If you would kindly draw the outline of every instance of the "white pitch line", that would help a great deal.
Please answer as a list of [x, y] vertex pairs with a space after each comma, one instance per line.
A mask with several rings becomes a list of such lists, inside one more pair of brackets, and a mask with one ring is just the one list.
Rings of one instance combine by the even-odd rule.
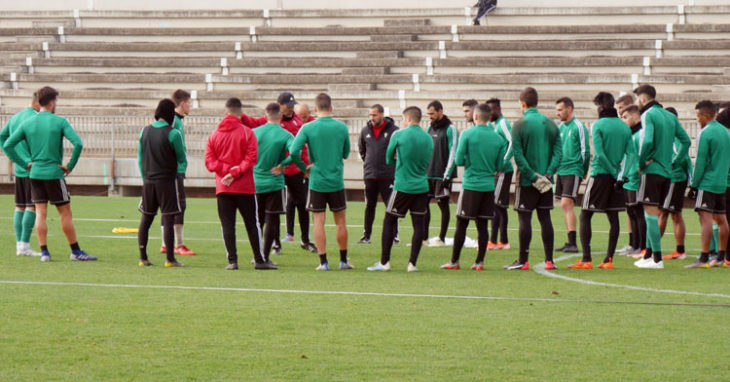
[[[730, 295], [717, 293], [703, 293], [699, 292], [664, 289], [645, 287], [611, 283], [601, 282], [570, 277], [565, 275], [545, 270], [542, 263], [535, 266], [533, 270], [539, 274], [545, 276], [587, 285], [612, 287], [633, 290], [653, 292], [660, 293], [709, 297], [730, 298]], [[557, 262], [580, 256], [582, 255], [577, 254], [575, 255], [566, 255], [553, 260]], [[652, 270], [647, 270], [647, 272], [652, 272]]]
[[730, 308], [729, 304], [710, 304], [675, 302], [647, 302], [615, 301], [585, 300], [568, 299], [530, 298], [487, 296], [448, 295], [430, 294], [391, 293], [373, 292], [339, 291], [306, 290], [286, 289], [243, 288], [227, 287], [188, 286], [172, 285], [117, 284], [70, 282], [35, 281], [0, 280], [0, 284], [7, 285], [65, 286], [79, 287], [142, 289], [171, 290], [216, 291], [252, 293], [306, 294], [315, 295], [333, 295], [356, 296], [385, 297], [410, 298], [437, 299], [472, 300], [506, 301], [517, 302], [575, 303], [615, 304], [636, 305], [656, 305]]

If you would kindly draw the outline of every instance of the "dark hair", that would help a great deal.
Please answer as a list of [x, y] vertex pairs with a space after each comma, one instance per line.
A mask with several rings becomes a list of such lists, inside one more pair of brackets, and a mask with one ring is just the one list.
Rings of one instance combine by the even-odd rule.
[[536, 90], [532, 87], [527, 87], [521, 92], [519, 96], [519, 100], [525, 103], [528, 108], [532, 108], [537, 106], [538, 102], [538, 94]]
[[319, 111], [327, 111], [332, 109], [332, 104], [331, 97], [325, 93], [321, 93], [316, 96], [315, 101], [315, 105]]
[[230, 98], [226, 101], [225, 106], [228, 109], [241, 109], [242, 107], [242, 103], [240, 99], [235, 97], [231, 97], [233, 98]]
[[556, 105], [562, 103], [567, 107], [574, 108], [574, 104], [571, 98], [567, 97], [562, 97], [556, 101]]
[[704, 101], [701, 101], [695, 106], [695, 110], [699, 111], [701, 113], [714, 116], [717, 112], [717, 109], [715, 104], [711, 101], [707, 100], [702, 100]]
[[481, 121], [489, 121], [491, 113], [491, 109], [489, 105], [485, 103], [477, 105], [474, 111], [474, 117], [479, 117], [477, 118]]
[[174, 121], [175, 113], [175, 103], [170, 99], [167, 98], [160, 101], [159, 102], [155, 112], [155, 119], [158, 120], [162, 119], [168, 123], [168, 125], [172, 126]]
[[678, 114], [677, 110], [673, 107], [666, 107], [665, 110], [675, 115], [676, 116], [678, 116]]
[[617, 105], [619, 103], [630, 105], [634, 103], [634, 99], [632, 95], [630, 94], [626, 94], [621, 96], [616, 100]]
[[614, 108], [615, 100], [612, 94], [605, 92], [600, 92], [593, 98], [593, 103], [597, 106], [601, 107], [605, 110]]
[[383, 114], [384, 112], [384, 107], [382, 105], [378, 104], [375, 104], [371, 106], [371, 109], [376, 109], [379, 113]]
[[281, 112], [281, 106], [277, 103], [269, 103], [266, 107], [265, 109], [266, 113], [269, 118], [277, 118], [280, 116]]
[[409, 106], [411, 107], [407, 107], [403, 112], [403, 116], [407, 116], [411, 119], [413, 123], [421, 123], [422, 113], [421, 109], [415, 106]]
[[443, 106], [441, 102], [437, 100], [434, 100], [428, 104], [427, 109], [432, 108], [434, 108], [434, 110], [439, 111], [443, 110]]
[[640, 113], [640, 109], [637, 105], [633, 104], [630, 105], [625, 107], [621, 109], [620, 113], [623, 114], [624, 112], [628, 112], [632, 114], [638, 114]]
[[173, 91], [172, 98], [173, 102], [174, 100], [175, 106], [179, 106], [181, 103], [186, 101], [191, 98], [191, 94], [188, 92], [184, 90], [180, 89]]
[[462, 103], [462, 107], [468, 106], [473, 108], [480, 104], [478, 102], [478, 101], [474, 99], [471, 99], [467, 100]]
[[59, 94], [54, 88], [47, 86], [40, 89], [36, 92], [38, 99], [39, 104], [42, 106], [47, 106], [50, 102], [55, 100]]
[[496, 98], [493, 97], [493, 98], [488, 99], [485, 103], [492, 106], [491, 107], [497, 106], [495, 107], [501, 108], [501, 103], [500, 99]]
[[722, 102], [718, 105], [718, 109], [726, 109], [730, 108], [730, 102]]
[[647, 95], [648, 97], [652, 99], [652, 100], [656, 98], [656, 90], [653, 86], [646, 84], [638, 86], [634, 91], [633, 91], [635, 95], [639, 96], [643, 94]]
[[716, 120], [727, 128], [730, 129], [730, 108], [727, 108], [721, 113], [717, 116]]

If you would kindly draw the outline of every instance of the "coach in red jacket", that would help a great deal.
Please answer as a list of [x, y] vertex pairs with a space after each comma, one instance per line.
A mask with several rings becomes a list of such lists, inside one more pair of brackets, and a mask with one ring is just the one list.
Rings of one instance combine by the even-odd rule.
[[205, 156], [205, 163], [208, 170], [215, 173], [216, 179], [216, 192], [219, 216], [222, 226], [223, 237], [227, 253], [229, 264], [226, 269], [233, 270], [238, 269], [235, 227], [237, 209], [243, 217], [255, 262], [255, 269], [277, 269], [276, 265], [271, 262], [266, 255], [262, 253], [260, 228], [258, 223], [253, 170], [257, 160], [257, 143], [256, 138], [252, 130], [241, 123], [242, 103], [238, 98], [230, 98], [226, 103], [227, 112], [225, 117], [208, 139]]
[[[309, 233], [309, 215], [306, 209], [306, 201], [308, 190], [308, 180], [295, 164], [291, 164], [284, 169], [287, 192], [287, 234], [286, 241], [292, 241], [294, 214], [293, 205], [297, 210], [301, 232], [300, 248], [316, 253], [318, 252], [316, 246], [310, 242]], [[307, 122], [303, 122], [302, 117], [294, 112], [296, 101], [292, 93], [284, 92], [279, 95], [277, 102], [281, 106], [282, 116], [280, 126], [296, 137], [303, 124], [314, 120], [311, 116], [307, 118]], [[244, 125], [254, 128], [266, 124], [267, 120], [266, 116], [254, 118], [242, 113], [241, 120]], [[307, 149], [302, 150], [301, 158], [305, 165], [309, 165]], [[278, 254], [282, 250], [277, 237], [277, 242], [273, 248]]]

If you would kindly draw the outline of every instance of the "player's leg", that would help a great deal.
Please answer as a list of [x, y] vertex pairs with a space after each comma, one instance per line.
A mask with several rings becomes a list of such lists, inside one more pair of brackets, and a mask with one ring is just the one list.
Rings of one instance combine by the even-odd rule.
[[564, 212], [564, 221], [566, 225], [568, 241], [564, 247], [560, 249], [563, 252], [575, 252], [574, 249], [577, 250], [577, 243], [576, 239], [577, 231], [576, 227], [577, 223], [577, 219], [576, 215], [574, 211], [574, 199], [567, 197], [561, 197], [560, 201], [561, 203], [561, 207]]
[[315, 243], [317, 247], [320, 260], [320, 265], [325, 266], [323, 265], [328, 264], [326, 252], [326, 239], [324, 226], [326, 217], [324, 212], [312, 212], [314, 223], [314, 233]]
[[613, 210], [609, 210], [605, 213], [609, 222], [609, 239], [606, 258], [604, 259], [603, 263], [607, 263], [612, 262], [613, 257], [615, 253], [620, 233], [620, 226], [618, 214], [618, 211]]
[[424, 238], [423, 233], [426, 230], [424, 225], [425, 223], [423, 214], [415, 214], [411, 210], [411, 219], [414, 231], [414, 236], [411, 243], [411, 248], [409, 262], [409, 271], [415, 270], [416, 263], [418, 259], [423, 242]]
[[238, 194], [235, 198], [238, 210], [243, 219], [252, 252], [254, 256], [254, 260], [256, 264], [256, 269], [277, 269], [274, 267], [265, 266], [270, 263], [269, 254], [263, 251], [262, 240], [262, 234], [260, 228], [260, 224], [258, 220], [258, 209], [265, 207], [257, 205], [255, 195], [251, 194]]
[[181, 212], [174, 215], [174, 225], [175, 247], [175, 253], [184, 256], [191, 256], [197, 254], [187, 247], [184, 240], [184, 219], [186, 208], [186, 197], [184, 183], [184, 174], [177, 174], [176, 187], [178, 195], [178, 199], [181, 208]]
[[478, 248], [478, 252], [475, 263], [472, 269], [479, 270], [484, 270], [484, 259], [486, 255], [487, 250], [488, 236], [488, 219], [479, 217], [476, 221], [477, 233]]
[[582, 247], [582, 258], [581, 262], [587, 263], [592, 261], [591, 250], [592, 228], [591, 223], [594, 212], [587, 210], [582, 210], [580, 216], [580, 235]]
[[460, 256], [465, 242], [467, 227], [468, 229], [469, 219], [462, 217], [457, 216], [456, 227], [454, 235], [454, 240], [452, 250], [452, 254], [450, 262], [445, 264], [440, 267], [443, 269], [459, 269], [459, 262]]
[[450, 207], [449, 209], [450, 197], [442, 197], [437, 200], [439, 208], [441, 212], [441, 223], [439, 235], [439, 238], [443, 244], [444, 243], [449, 225], [450, 219]]
[[142, 213], [142, 214], [138, 230], [138, 243], [140, 256], [139, 263], [140, 266], [148, 266], [152, 265], [148, 258], [147, 247], [149, 239], [149, 231], [155, 218], [155, 214]]
[[336, 239], [338, 244], [340, 256], [340, 269], [352, 269], [351, 264], [348, 268], [349, 263], [348, 258], [348, 249], [347, 245], [348, 239], [348, 233], [346, 223], [346, 210], [341, 210], [332, 212], [334, 220], [336, 227]]
[[375, 212], [379, 190], [377, 181], [369, 179], [365, 179], [365, 184], [364, 195], [366, 204], [364, 214], [364, 230], [362, 238], [357, 242], [360, 244], [369, 244], [371, 238], [372, 228], [375, 217]]
[[673, 258], [678, 259], [683, 259], [686, 255], [685, 250], [685, 246], [686, 226], [681, 209], [678, 212], [671, 214], [672, 219], [673, 223], [675, 240], [676, 244], [676, 255], [673, 254]]
[[715, 266], [722, 266], [726, 260], [727, 242], [729, 235], [730, 237], [728, 223], [724, 212], [719, 214], [713, 214], [713, 221], [717, 224], [718, 230], [718, 258], [710, 265]]
[[235, 201], [235, 195], [231, 194], [217, 194], [217, 201], [218, 215], [221, 223], [222, 233], [228, 261], [231, 268], [236, 270], [237, 266], [237, 260], [236, 229], [235, 229], [237, 205]]
[[[387, 209], [388, 202], [391, 194], [393, 190], [393, 180], [386, 181], [378, 181], [378, 191], [383, 201], [385, 208]], [[400, 242], [398, 236], [398, 222], [396, 219], [396, 224], [394, 228], [394, 243], [396, 244]]]

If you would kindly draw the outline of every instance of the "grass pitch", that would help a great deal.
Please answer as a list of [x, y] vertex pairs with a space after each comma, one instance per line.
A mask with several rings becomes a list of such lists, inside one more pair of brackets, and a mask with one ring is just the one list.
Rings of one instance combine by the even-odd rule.
[[[96, 263], [72, 263], [55, 212], [51, 212], [49, 245], [55, 261], [45, 264], [34, 258], [16, 257], [13, 249], [12, 196], [1, 196], [0, 203], [7, 209], [0, 231], [0, 381], [61, 380], [148, 380], [153, 381], [282, 380], [369, 380], [388, 381], [557, 380], [717, 381], [728, 378], [725, 332], [730, 304], [727, 288], [730, 269], [684, 270], [682, 266], [694, 260], [668, 261], [663, 271], [635, 269], [630, 258], [616, 256], [615, 270], [570, 271], [564, 267], [576, 259], [556, 254], [559, 278], [547, 277], [533, 270], [524, 272], [500, 270], [517, 257], [517, 219], [513, 214], [510, 221], [512, 250], [488, 252], [485, 272], [439, 270], [439, 265], [449, 260], [451, 248], [423, 248], [416, 274], [405, 273], [411, 232], [409, 219], [401, 220], [401, 245], [394, 247], [391, 273], [368, 273], [364, 269], [379, 259], [383, 204], [379, 205], [372, 245], [355, 245], [361, 234], [363, 203], [348, 203], [350, 255], [355, 271], [314, 272], [319, 259], [292, 243], [284, 243], [284, 254], [273, 259], [281, 266], [279, 271], [254, 271], [246, 261], [250, 252], [242, 224], [237, 225], [242, 270], [225, 271], [226, 263], [214, 199], [188, 199], [186, 242], [199, 255], [179, 258], [186, 268], [164, 269], [164, 255], [151, 251], [154, 267], [138, 268], [136, 235], [113, 235], [111, 229], [120, 226], [137, 227], [136, 198], [74, 197], [72, 205], [81, 247], [100, 258]], [[698, 254], [699, 226], [695, 212], [685, 209], [688, 253]], [[594, 215], [594, 252], [605, 251], [607, 224], [604, 215]], [[535, 217], [531, 256], [533, 268], [543, 259], [538, 225]], [[553, 210], [557, 247], [566, 237], [560, 209]], [[328, 230], [328, 252], [332, 264], [338, 259], [333, 229]], [[160, 223], [153, 225], [150, 249], [158, 249]], [[461, 264], [469, 266], [477, 252], [465, 248]], [[666, 253], [674, 248], [671, 232], [663, 240]], [[618, 245], [625, 245], [627, 237], [623, 232]], [[473, 224], [468, 235], [475, 237]]]

